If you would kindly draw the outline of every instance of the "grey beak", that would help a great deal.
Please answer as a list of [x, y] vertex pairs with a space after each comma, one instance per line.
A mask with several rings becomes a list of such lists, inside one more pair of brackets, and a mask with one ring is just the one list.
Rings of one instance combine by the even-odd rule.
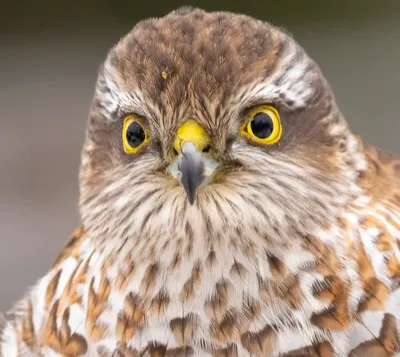
[[183, 144], [182, 151], [182, 156], [177, 169], [181, 172], [181, 183], [187, 195], [190, 204], [193, 205], [196, 196], [196, 192], [197, 188], [201, 185], [204, 179], [204, 161], [201, 153], [197, 152], [195, 145], [189, 141]]

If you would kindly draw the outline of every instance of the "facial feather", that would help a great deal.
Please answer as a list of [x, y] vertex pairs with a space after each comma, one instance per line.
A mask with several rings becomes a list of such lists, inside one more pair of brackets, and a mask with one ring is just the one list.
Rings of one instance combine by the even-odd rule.
[[[351, 137], [328, 85], [318, 67], [292, 38], [272, 26], [242, 15], [233, 17], [225, 13], [208, 14], [195, 8], [190, 18], [200, 20], [188, 21], [186, 10], [175, 12], [162, 19], [153, 19], [139, 24], [111, 50], [100, 72], [84, 150], [81, 174], [81, 212], [85, 226], [103, 238], [133, 236], [151, 237], [160, 232], [171, 232], [187, 225], [198, 228], [199, 234], [212, 235], [220, 234], [228, 226], [258, 231], [278, 246], [289, 246], [291, 238], [330, 223], [329, 219], [356, 193], [353, 163], [346, 161], [350, 148]], [[220, 171], [209, 185], [200, 187], [194, 207], [188, 205], [183, 189], [167, 171], [172, 145], [178, 126], [189, 118], [195, 119], [205, 128], [212, 139], [213, 155], [222, 163]], [[283, 129], [282, 138], [277, 144], [263, 147], [241, 137], [239, 130], [247, 107], [261, 103], [273, 103], [280, 112]], [[120, 140], [123, 116], [129, 113], [141, 115], [148, 122], [152, 138], [148, 147], [129, 157], [123, 152]]]

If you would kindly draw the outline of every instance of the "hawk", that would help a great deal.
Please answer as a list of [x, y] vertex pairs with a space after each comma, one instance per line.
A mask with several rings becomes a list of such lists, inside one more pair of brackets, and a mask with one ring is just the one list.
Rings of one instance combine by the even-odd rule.
[[131, 357], [400, 357], [400, 161], [372, 147], [364, 147], [360, 138], [353, 134], [335, 102], [334, 95], [318, 66], [290, 36], [274, 26], [243, 15], [182, 7], [162, 18], [140, 22], [111, 49], [99, 73], [85, 138], [80, 175], [80, 225], [49, 271], [13, 309], [13, 315], [3, 323], [0, 356]]

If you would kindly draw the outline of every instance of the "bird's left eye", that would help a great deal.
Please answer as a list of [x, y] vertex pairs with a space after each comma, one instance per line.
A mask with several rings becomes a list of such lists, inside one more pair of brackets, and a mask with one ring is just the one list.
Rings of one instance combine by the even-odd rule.
[[249, 112], [247, 116], [247, 120], [241, 129], [242, 134], [255, 141], [261, 144], [268, 144], [270, 145], [278, 142], [282, 134], [282, 127], [280, 119], [279, 113], [276, 108], [270, 105], [264, 105], [252, 108]]
[[125, 153], [130, 154], [136, 153], [142, 146], [148, 142], [149, 138], [148, 134], [141, 124], [139, 119], [133, 116], [127, 116], [124, 120], [122, 134], [122, 138], [123, 146]]

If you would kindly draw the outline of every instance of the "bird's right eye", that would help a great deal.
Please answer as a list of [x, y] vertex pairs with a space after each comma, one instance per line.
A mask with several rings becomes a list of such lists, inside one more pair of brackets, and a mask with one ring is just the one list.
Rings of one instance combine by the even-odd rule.
[[150, 137], [147, 131], [145, 130], [140, 122], [140, 119], [134, 116], [127, 116], [124, 120], [122, 134], [122, 138], [123, 146], [125, 153], [130, 154], [136, 153], [139, 149], [149, 141]]

